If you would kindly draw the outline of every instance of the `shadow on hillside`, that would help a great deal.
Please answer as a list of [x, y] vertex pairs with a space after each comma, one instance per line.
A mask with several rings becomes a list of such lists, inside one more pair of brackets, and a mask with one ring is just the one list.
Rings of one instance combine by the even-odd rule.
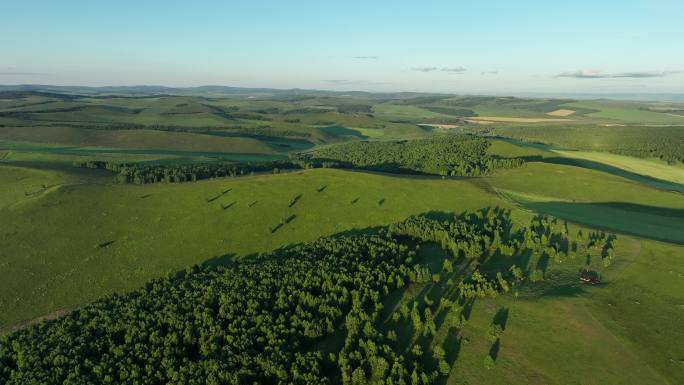
[[602, 163], [583, 159], [560, 157], [527, 156], [522, 158], [527, 162], [537, 162], [571, 166], [599, 171], [651, 186], [660, 189], [684, 193], [684, 184], [681, 184], [636, 173]]
[[534, 211], [592, 227], [655, 240], [680, 244], [684, 244], [684, 209], [680, 209], [651, 206], [622, 202], [606, 202], [586, 203], [551, 201], [546, 202], [517, 202], [523, 206]]
[[[233, 264], [236, 260], [236, 256], [233, 252], [228, 254], [226, 254], [208, 259], [200, 265], [208, 267], [221, 266], [229, 266]], [[247, 258], [246, 256], [242, 258]]]
[[501, 327], [502, 330], [505, 330], [508, 321], [509, 313], [510, 313], [509, 308], [505, 307], [501, 307], [497, 312], [494, 317], [492, 323]]

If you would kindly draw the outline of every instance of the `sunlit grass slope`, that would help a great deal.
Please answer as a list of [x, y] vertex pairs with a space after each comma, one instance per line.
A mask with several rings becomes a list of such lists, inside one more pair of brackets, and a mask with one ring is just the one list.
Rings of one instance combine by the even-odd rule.
[[485, 194], [477, 187], [465, 181], [417, 180], [331, 170], [318, 169], [296, 173], [214, 180], [186, 184], [120, 185], [87, 184], [62, 186], [36, 200], [17, 207], [0, 211], [0, 262], [0, 303], [5, 310], [0, 316], [0, 325], [6, 326], [60, 309], [73, 307], [111, 292], [131, 289], [154, 277], [223, 255], [240, 256], [316, 239], [324, 235], [389, 224], [415, 214], [438, 210], [456, 213], [502, 203], [494, 196]]

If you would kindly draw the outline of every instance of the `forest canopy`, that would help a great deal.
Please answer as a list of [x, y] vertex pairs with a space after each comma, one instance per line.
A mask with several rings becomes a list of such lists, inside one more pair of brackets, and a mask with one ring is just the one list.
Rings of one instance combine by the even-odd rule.
[[311, 162], [338, 164], [348, 167], [391, 172], [434, 174], [448, 176], [474, 176], [485, 175], [497, 169], [517, 167], [523, 165], [523, 160], [519, 158], [500, 158], [489, 155], [487, 151], [491, 143], [488, 139], [467, 135], [447, 135], [427, 139], [392, 141], [352, 142], [323, 148], [299, 154], [294, 158]]

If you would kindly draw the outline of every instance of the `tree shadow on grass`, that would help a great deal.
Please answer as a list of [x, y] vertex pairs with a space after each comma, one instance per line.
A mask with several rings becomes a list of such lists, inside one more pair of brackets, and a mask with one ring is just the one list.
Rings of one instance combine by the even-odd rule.
[[438, 331], [443, 325], [445, 321], [448, 314], [452, 311], [454, 311], [452, 307], [456, 305], [452, 305], [450, 306], [445, 306], [441, 309], [439, 311], [435, 316], [435, 324]]
[[469, 320], [471, 316], [475, 301], [474, 297], [470, 299], [464, 300], [463, 304], [463, 309], [461, 313], [463, 317], [465, 320]]
[[502, 330], [505, 330], [506, 328], [507, 321], [509, 316], [509, 309], [506, 307], [501, 307], [497, 312], [494, 317], [492, 323], [501, 327]]
[[232, 191], [232, 188], [228, 188], [228, 189], [222, 191], [218, 194], [210, 198], [208, 198], [206, 199], [207, 203], [210, 203], [214, 201], [231, 191]]
[[108, 241], [102, 242], [97, 245], [96, 248], [100, 249], [109, 247], [111, 245], [116, 242], [114, 241], [116, 240], [110, 240]]
[[227, 205], [225, 205], [221, 204], [221, 206], [222, 210], [226, 210], [234, 206], [237, 202], [235, 201]]
[[403, 287], [395, 290], [390, 293], [383, 301], [383, 308], [380, 317], [383, 323], [389, 322], [390, 318], [394, 312], [398, 310], [397, 307], [406, 292], [409, 285], [404, 285]]
[[386, 230], [388, 228], [385, 226], [374, 226], [370, 227], [345, 230], [332, 235], [332, 237], [340, 237], [357, 236], [361, 236], [376, 235]]
[[290, 202], [288, 206], [288, 208], [290, 208], [292, 207], [302, 198], [303, 194], [298, 194], [300, 195], [295, 196]]
[[447, 337], [445, 339], [443, 344], [443, 348], [445, 351], [445, 358], [450, 367], [456, 362], [462, 347], [462, 342], [463, 338], [461, 337], [458, 329], [454, 328], [450, 328], [447, 333]]
[[276, 233], [279, 229], [283, 227], [284, 223], [280, 223], [270, 229], [270, 233], [272, 234]]
[[489, 351], [489, 355], [495, 362], [497, 359], [499, 354], [500, 348], [500, 340], [498, 337], [491, 347]]
[[543, 253], [539, 258], [537, 261], [536, 265], [536, 269], [541, 271], [545, 273], [547, 271], [549, 264], [550, 260], [550, 256], [546, 253]]
[[[576, 297], [587, 293], [585, 285], [579, 281], [579, 277], [575, 271], [561, 271], [553, 270], [546, 276], [544, 280], [537, 282], [532, 285], [526, 285], [520, 286], [526, 298], [559, 297]], [[599, 287], [602, 285], [595, 285], [592, 287]]]
[[226, 254], [208, 259], [200, 265], [208, 267], [223, 266], [229, 266], [233, 264], [236, 260], [236, 254], [232, 253], [228, 253], [230, 254]]
[[512, 256], [503, 256], [498, 253], [494, 253], [487, 258], [481, 261], [480, 266], [481, 271], [488, 274], [498, 272], [498, 271], [507, 272], [515, 265], [524, 271], [527, 271], [533, 255], [535, 254], [533, 250], [525, 247], [523, 250]]
[[651, 239], [679, 244], [684, 244], [684, 209], [679, 209], [644, 205], [622, 202], [583, 203], [556, 201], [548, 201], [546, 202], [518, 202], [523, 206], [534, 211], [550, 215], [592, 227]]

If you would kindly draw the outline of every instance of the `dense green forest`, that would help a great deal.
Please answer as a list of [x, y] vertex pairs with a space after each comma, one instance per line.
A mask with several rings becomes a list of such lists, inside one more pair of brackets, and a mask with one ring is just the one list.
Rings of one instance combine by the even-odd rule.
[[466, 135], [446, 135], [427, 139], [395, 141], [361, 142], [353, 142], [322, 148], [309, 152], [299, 154], [294, 158], [307, 161], [336, 163], [349, 167], [391, 172], [434, 174], [448, 176], [476, 176], [488, 174], [496, 169], [518, 167], [523, 164], [523, 160], [518, 158], [499, 158], [488, 155], [487, 150], [491, 144], [487, 139]]
[[524, 163], [521, 158], [499, 158], [488, 155], [487, 150], [491, 143], [486, 139], [463, 135], [451, 135], [436, 138], [406, 141], [369, 142], [355, 142], [333, 146], [309, 152], [290, 154], [289, 160], [240, 163], [215, 162], [211, 163], [172, 163], [168, 164], [124, 163], [104, 161], [73, 161], [73, 167], [100, 169], [104, 169], [117, 173], [116, 181], [120, 183], [144, 184], [161, 182], [172, 183], [186, 182], [219, 177], [250, 175], [257, 172], [269, 172], [278, 173], [283, 170], [327, 167], [328, 168], [357, 168], [399, 173], [430, 174], [449, 176], [472, 176], [485, 175], [496, 169], [518, 167]]
[[[489, 209], [444, 220], [414, 217], [372, 235], [331, 237], [223, 266], [195, 266], [167, 278], [154, 280], [138, 291], [106, 297], [53, 321], [42, 322], [0, 338], [0, 382], [4, 384], [307, 384], [432, 384], [450, 372], [442, 348], [428, 349], [416, 344], [405, 350], [396, 346], [397, 331], [382, 332], [380, 326], [387, 295], [407, 285], [439, 282], [457, 289], [453, 297], [445, 297], [440, 303], [462, 303], [507, 293], [512, 287], [543, 279], [543, 271], [513, 264], [518, 255], [542, 254], [559, 263], [565, 258], [588, 253], [589, 248], [600, 248], [603, 259], [614, 258], [615, 237], [600, 233], [590, 234], [586, 242], [569, 239], [566, 225], [539, 215], [526, 226], [515, 230], [508, 211]], [[392, 321], [411, 320], [414, 332], [426, 338], [435, 333], [436, 304], [415, 304], [412, 309], [402, 308], [393, 314]], [[442, 272], [436, 275], [418, 258], [417, 251], [425, 242], [438, 242], [452, 255], [444, 260]], [[323, 351], [320, 342], [339, 331], [345, 334], [339, 351]], [[463, 321], [463, 316], [450, 320], [456, 329]], [[503, 259], [502, 263], [488, 264], [492, 258]]]
[[288, 161], [270, 161], [239, 163], [228, 163], [224, 162], [210, 163], [147, 164], [141, 163], [124, 163], [104, 161], [74, 161], [72, 165], [80, 168], [105, 169], [117, 173], [115, 180], [119, 183], [145, 184], [162, 182], [169, 183], [180, 183], [220, 177], [231, 177], [251, 175], [257, 172], [270, 172], [277, 173], [281, 170], [302, 168], [299, 164]]

